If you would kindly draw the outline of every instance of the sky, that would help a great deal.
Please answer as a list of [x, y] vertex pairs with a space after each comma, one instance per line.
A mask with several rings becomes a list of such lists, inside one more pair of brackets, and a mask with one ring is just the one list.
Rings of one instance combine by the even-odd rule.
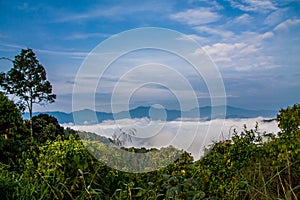
[[[95, 0], [81, 1], [54, 1], [50, 0], [40, 1], [34, 0], [30, 1], [14, 0], [8, 1], [0, 0], [0, 57], [14, 58], [22, 48], [32, 48], [47, 72], [47, 77], [53, 86], [53, 92], [58, 95], [55, 103], [44, 107], [34, 106], [35, 111], [58, 111], [71, 112], [73, 88], [76, 84], [76, 75], [83, 65], [87, 57], [100, 44], [111, 39], [115, 38], [125, 31], [146, 27], [155, 27], [169, 29], [182, 33], [198, 43], [211, 59], [221, 76], [226, 94], [226, 104], [249, 109], [269, 109], [276, 110], [300, 102], [300, 0], [219, 0], [196, 0], [176, 1], [172, 0], [158, 1], [99, 1]], [[97, 105], [92, 108], [103, 111], [111, 111], [111, 98], [114, 87], [123, 78], [121, 96], [129, 92], [124, 87], [136, 86], [135, 90], [129, 95], [127, 104], [134, 106], [159, 104], [171, 109], [177, 108], [180, 102], [176, 93], [158, 81], [141, 85], [146, 76], [155, 77], [161, 74], [173, 87], [175, 74], [168, 73], [169, 67], [173, 67], [178, 74], [186, 76], [198, 101], [200, 106], [211, 105], [212, 97], [205, 78], [195, 74], [186, 61], [167, 52], [150, 49], [145, 49], [123, 55], [111, 65], [94, 90]], [[10, 70], [11, 62], [7, 60], [0, 60], [1, 71]], [[119, 48], [137, 42], [124, 40], [119, 43]], [[145, 66], [136, 70], [133, 74], [129, 74], [130, 70], [137, 66]], [[103, 54], [101, 58], [109, 58], [108, 54]], [[149, 65], [154, 62], [161, 65]], [[184, 91], [181, 95], [188, 96]], [[181, 87], [175, 90], [183, 90]]]

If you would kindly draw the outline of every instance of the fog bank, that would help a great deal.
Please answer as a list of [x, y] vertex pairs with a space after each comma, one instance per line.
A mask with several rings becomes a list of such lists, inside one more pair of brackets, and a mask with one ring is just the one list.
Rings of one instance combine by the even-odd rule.
[[204, 148], [207, 147], [214, 142], [230, 138], [235, 128], [240, 133], [243, 129], [245, 123], [248, 129], [254, 128], [257, 121], [258, 125], [259, 131], [270, 133], [270, 132], [277, 133], [279, 129], [276, 121], [267, 122], [263, 122], [264, 118], [258, 117], [259, 118], [235, 119], [217, 119], [209, 121], [198, 121], [194, 119], [186, 119], [179, 121], [152, 121], [147, 118], [135, 119], [110, 120], [102, 122], [103, 123], [92, 125], [75, 125], [63, 124], [64, 127], [69, 127], [76, 130], [91, 132], [107, 137], [111, 137], [113, 134], [120, 135], [121, 133], [118, 129], [126, 130], [135, 129], [135, 135], [131, 135], [132, 141], [126, 141], [125, 146], [144, 147], [149, 148], [153, 147], [158, 148], [171, 145], [189, 152], [197, 159], [204, 153]]

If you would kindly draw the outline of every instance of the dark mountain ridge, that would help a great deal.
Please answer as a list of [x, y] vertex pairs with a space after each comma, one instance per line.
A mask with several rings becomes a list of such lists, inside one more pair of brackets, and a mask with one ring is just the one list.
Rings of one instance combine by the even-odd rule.
[[[35, 116], [42, 113], [51, 115], [57, 118], [60, 124], [68, 123], [85, 124], [93, 124], [100, 123], [106, 120], [113, 120], [129, 118], [142, 118], [146, 117], [155, 120], [162, 120], [171, 121], [176, 120], [180, 118], [199, 118], [202, 120], [208, 120], [222, 118], [254, 118], [260, 116], [266, 118], [275, 118], [278, 111], [268, 110], [252, 110], [234, 107], [232, 106], [219, 106], [213, 107], [209, 106], [197, 108], [192, 109], [188, 111], [172, 110], [166, 109], [156, 108], [145, 106], [141, 106], [136, 108], [132, 109], [127, 112], [123, 111], [116, 113], [109, 113], [105, 112], [95, 111], [88, 109], [81, 110], [68, 113], [56, 111], [46, 112], [34, 112], [32, 116]], [[23, 117], [29, 119], [29, 113], [25, 113]], [[214, 111], [212, 115], [212, 110]]]

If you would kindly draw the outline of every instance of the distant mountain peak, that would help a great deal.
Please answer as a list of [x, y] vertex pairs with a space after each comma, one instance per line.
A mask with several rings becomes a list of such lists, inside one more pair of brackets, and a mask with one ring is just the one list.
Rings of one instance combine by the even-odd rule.
[[[253, 118], [261, 116], [267, 118], [273, 118], [277, 115], [277, 111], [269, 110], [252, 110], [240, 108], [232, 106], [225, 106], [226, 113], [218, 113], [219, 108], [220, 109], [225, 107], [221, 105], [213, 107], [211, 106], [206, 106], [192, 109], [188, 111], [182, 111], [173, 109], [164, 109], [166, 113], [166, 120], [171, 121], [184, 117], [185, 118], [192, 118], [196, 119], [199, 118], [209, 120], [217, 118]], [[43, 113], [51, 115], [57, 118], [60, 124], [69, 123], [74, 123], [74, 116], [76, 116], [76, 124], [83, 124], [90, 123], [94, 124], [103, 122], [105, 120], [112, 120], [128, 118], [151, 118], [149, 112], [151, 108], [159, 110], [163, 108], [153, 108], [150, 106], [140, 106], [127, 111], [123, 111], [116, 113], [110, 113], [104, 112], [94, 111], [90, 109], [86, 109], [75, 111], [70, 113], [66, 113], [58, 111], [50, 112], [36, 112], [32, 114], [35, 116], [41, 113]], [[30, 114], [26, 113], [22, 116], [28, 119]], [[216, 113], [215, 112], [213, 117], [211, 114], [212, 109], [215, 109]], [[159, 116], [154, 119], [160, 120]], [[95, 115], [97, 118], [93, 119]], [[200, 116], [196, 115], [200, 113]]]

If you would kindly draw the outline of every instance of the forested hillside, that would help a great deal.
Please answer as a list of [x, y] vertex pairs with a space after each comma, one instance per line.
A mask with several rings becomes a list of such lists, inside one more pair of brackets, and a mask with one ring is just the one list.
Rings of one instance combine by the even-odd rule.
[[[32, 118], [33, 135], [30, 134], [30, 122], [21, 118], [21, 114], [16, 105], [4, 95], [0, 93], [0, 113], [1, 117], [0, 124], [1, 129], [0, 144], [1, 153], [0, 158], [0, 199], [298, 199], [300, 192], [300, 105], [296, 104], [285, 109], [280, 110], [277, 118], [281, 131], [277, 133], [260, 133], [258, 129], [250, 130], [245, 127], [244, 131], [240, 133], [235, 131], [232, 139], [213, 144], [208, 148], [205, 155], [200, 160], [194, 161], [189, 153], [176, 150], [172, 147], [157, 149], [138, 149], [132, 148], [124, 150], [139, 153], [154, 152], [152, 159], [153, 163], [160, 162], [159, 152], [176, 154], [181, 155], [176, 161], [158, 169], [147, 173], [128, 173], [113, 169], [93, 157], [82, 143], [86, 142], [97, 141], [97, 148], [106, 153], [108, 160], [110, 155], [109, 148], [115, 148], [114, 141], [91, 133], [80, 133], [68, 128], [64, 131], [55, 118], [48, 115], [40, 115]], [[143, 168], [143, 162], [138, 163], [132, 163], [132, 167]], [[79, 133], [83, 139], [79, 138]]]

